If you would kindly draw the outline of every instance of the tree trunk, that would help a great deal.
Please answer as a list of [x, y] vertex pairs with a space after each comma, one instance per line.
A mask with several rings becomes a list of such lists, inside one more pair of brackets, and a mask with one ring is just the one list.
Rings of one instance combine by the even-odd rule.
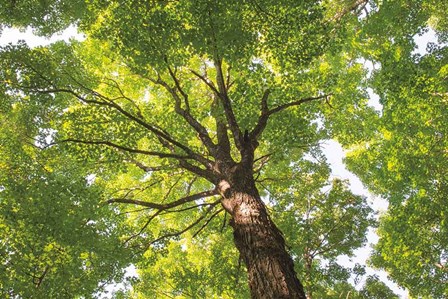
[[286, 250], [284, 238], [279, 230], [271, 220], [256, 188], [252, 175], [243, 176], [238, 175], [227, 181], [221, 181], [219, 188], [224, 198], [222, 202], [223, 206], [232, 216], [230, 223], [234, 231], [234, 241], [242, 259], [247, 267], [251, 297], [255, 299], [284, 299], [289, 298], [306, 299], [303, 287], [296, 275], [292, 259]]
[[312, 267], [313, 259], [310, 254], [308, 248], [306, 248], [305, 251], [305, 276], [306, 280], [305, 284], [307, 287], [307, 299], [313, 299], [312, 291], [310, 285], [312, 277]]

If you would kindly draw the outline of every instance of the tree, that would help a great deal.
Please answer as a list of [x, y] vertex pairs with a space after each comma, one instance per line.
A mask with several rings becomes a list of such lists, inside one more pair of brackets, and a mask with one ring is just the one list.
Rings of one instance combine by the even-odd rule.
[[[448, 112], [446, 105], [447, 88], [445, 71], [447, 62], [446, 49], [434, 46], [425, 57], [413, 56], [407, 63], [395, 64], [387, 67], [388, 71], [380, 72], [374, 77], [379, 90], [385, 93], [384, 99], [384, 114], [378, 124], [379, 132], [369, 143], [368, 151], [362, 147], [352, 153], [348, 161], [352, 168], [362, 176], [372, 190], [388, 199], [391, 205], [386, 215], [382, 216], [379, 230], [380, 240], [375, 248], [376, 252], [372, 258], [373, 265], [387, 269], [391, 276], [402, 285], [407, 287], [415, 296], [428, 296], [434, 298], [444, 298], [447, 294], [446, 284], [448, 276], [446, 266], [446, 210], [444, 202], [446, 197], [447, 158], [446, 147], [446, 124]], [[374, 171], [365, 172], [366, 167]], [[395, 82], [402, 82], [398, 88]]]
[[35, 145], [29, 142], [28, 134], [33, 133], [20, 121], [30, 116], [29, 112], [19, 105], [7, 114], [2, 111], [0, 134], [1, 138], [0, 157], [0, 229], [0, 297], [5, 298], [56, 298], [60, 297], [73, 298], [80, 295], [90, 298], [94, 292], [104, 290], [105, 285], [122, 280], [124, 267], [132, 260], [132, 256], [121, 244], [119, 239], [123, 232], [122, 219], [108, 206], [100, 206], [98, 199], [103, 195], [100, 186], [87, 184], [81, 167], [66, 157], [64, 166], [54, 156], [53, 151], [36, 151]]
[[[371, 55], [363, 46], [388, 55], [376, 31], [381, 21], [391, 19], [374, 2], [367, 18], [360, 15], [368, 1], [199, 1], [80, 1], [71, 6], [68, 1], [29, 1], [18, 3], [2, 1], [7, 10], [0, 15], [3, 25], [24, 26], [31, 25], [39, 34], [50, 34], [74, 22], [86, 36], [85, 42], [58, 43], [45, 47], [30, 49], [24, 44], [6, 46], [1, 50], [2, 111], [8, 115], [19, 110], [23, 117], [17, 121], [27, 128], [25, 139], [51, 155], [59, 169], [74, 167], [77, 176], [95, 178], [92, 184], [101, 191], [100, 202], [118, 213], [128, 215], [124, 226], [135, 229], [120, 237], [125, 249], [146, 253], [170, 248], [170, 241], [185, 233], [197, 235], [224, 213], [228, 215], [235, 245], [247, 270], [250, 291], [252, 298], [306, 298], [302, 284], [297, 278], [292, 257], [286, 248], [284, 236], [273, 222], [263, 199], [270, 198], [266, 190], [280, 188], [278, 194], [291, 194], [290, 183], [278, 179], [313, 153], [321, 140], [335, 137], [346, 146], [369, 141], [375, 133], [378, 115], [368, 105], [366, 71], [357, 58]], [[336, 181], [328, 196], [320, 195], [324, 212], [326, 203], [349, 204], [349, 211], [368, 212], [361, 198], [352, 196]], [[363, 223], [345, 248], [346, 231], [335, 235], [335, 243], [348, 253], [363, 241], [362, 234], [369, 222]], [[415, 30], [422, 27], [411, 18], [403, 24]], [[282, 204], [282, 198], [271, 197], [274, 204]], [[332, 250], [321, 247], [315, 248], [329, 254]], [[421, 2], [415, 1], [410, 8], [417, 8]], [[351, 207], [350, 198], [356, 202], [356, 207]], [[65, 173], [69, 179], [75, 174]], [[9, 184], [2, 187], [9, 192]], [[303, 201], [312, 199], [300, 196]]]
[[273, 214], [283, 232], [288, 238], [292, 255], [297, 257], [296, 267], [304, 284], [308, 299], [315, 298], [327, 298], [328, 290], [334, 290], [337, 284], [345, 282], [349, 279], [352, 271], [356, 273], [356, 269], [349, 269], [338, 264], [336, 259], [343, 255], [352, 256], [354, 250], [365, 244], [367, 229], [375, 225], [372, 209], [368, 206], [364, 197], [352, 194], [348, 189], [348, 184], [338, 179], [329, 182], [330, 169], [323, 161], [321, 156], [318, 163], [310, 161], [302, 161], [291, 167], [291, 177], [287, 179], [289, 189], [280, 188], [270, 189], [270, 196], [277, 202], [274, 206]]
[[[406, 7], [397, 0], [386, 13], [392, 16], [396, 10], [402, 10], [417, 26], [410, 26], [408, 22], [398, 25], [394, 21], [381, 22], [395, 40], [382, 39], [383, 52], [371, 50], [370, 58], [380, 64], [381, 68], [375, 70], [371, 79], [371, 86], [379, 96], [383, 105], [382, 116], [378, 120], [376, 125], [378, 132], [368, 141], [351, 152], [347, 160], [349, 166], [366, 184], [374, 192], [389, 200], [390, 206], [386, 214], [381, 217], [378, 233], [380, 238], [371, 260], [372, 265], [386, 270], [394, 281], [408, 289], [413, 297], [442, 298], [447, 296], [448, 271], [446, 267], [447, 229], [446, 223], [447, 169], [447, 133], [446, 125], [448, 113], [447, 108], [447, 48], [442, 44], [447, 35], [446, 15], [441, 15], [439, 3], [428, 1], [417, 2], [426, 9], [409, 11], [411, 6]], [[417, 54], [413, 51], [415, 44], [412, 36], [421, 33], [428, 21], [428, 17], [441, 44], [428, 43], [426, 55]], [[375, 27], [376, 34], [385, 34], [381, 27]]]
[[[272, 207], [271, 214], [279, 226], [287, 241], [289, 252], [293, 257], [296, 271], [302, 279], [307, 298], [333, 298], [344, 292], [356, 293], [354, 288], [342, 288], [341, 284], [346, 282], [352, 273], [359, 273], [361, 269], [352, 269], [338, 265], [335, 259], [342, 255], [352, 255], [353, 250], [362, 246], [365, 242], [367, 228], [374, 223], [371, 209], [367, 205], [363, 197], [354, 195], [347, 190], [346, 183], [339, 180], [329, 182], [330, 170], [323, 157], [316, 149], [315, 155], [319, 156], [319, 161], [304, 160], [289, 168], [268, 191], [268, 207]], [[213, 219], [208, 225], [209, 235], [195, 235], [187, 232], [184, 237], [176, 242], [169, 242], [169, 250], [152, 251], [136, 266], [141, 269], [140, 282], [134, 286], [134, 291], [146, 298], [151, 298], [166, 295], [193, 298], [248, 298], [249, 294], [244, 280], [245, 272], [241, 267], [235, 248], [230, 244], [231, 236], [229, 231], [223, 224], [223, 219]], [[258, 183], [263, 185], [270, 181], [266, 180]], [[281, 187], [283, 183], [288, 189]]]

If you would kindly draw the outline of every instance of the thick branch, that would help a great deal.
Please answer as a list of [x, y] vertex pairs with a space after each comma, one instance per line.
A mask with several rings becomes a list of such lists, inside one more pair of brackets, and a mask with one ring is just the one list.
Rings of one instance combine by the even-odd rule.
[[161, 210], [165, 210], [179, 206], [183, 204], [204, 198], [213, 196], [218, 194], [217, 190], [214, 189], [187, 196], [172, 202], [166, 204], [162, 204], [131, 199], [125, 198], [117, 198], [109, 199], [106, 203], [121, 203], [138, 205], [143, 206], [154, 209]]
[[[230, 143], [227, 132], [227, 126], [226, 122], [221, 115], [222, 113], [219, 98], [220, 100], [220, 92], [216, 88], [214, 84], [209, 80], [208, 80], [206, 76], [201, 75], [193, 70], [189, 70], [208, 86], [211, 90], [213, 94], [214, 98], [212, 106], [212, 114], [216, 121], [217, 132], [218, 144], [218, 149], [217, 155], [226, 154], [226, 158], [230, 158]], [[227, 81], [227, 89], [229, 85]], [[220, 159], [216, 156], [215, 157], [216, 159]]]
[[148, 166], [142, 163], [141, 162], [131, 158], [132, 159], [126, 159], [126, 162], [132, 163], [133, 164], [145, 172], [151, 172], [164, 170], [173, 169], [176, 167], [174, 165], [160, 166]]
[[261, 100], [261, 113], [258, 120], [257, 124], [250, 134], [250, 138], [253, 139], [257, 140], [266, 126], [269, 116], [270, 116], [267, 102], [270, 92], [269, 90], [266, 90], [263, 95], [262, 99]]
[[231, 147], [229, 138], [227, 130], [227, 125], [221, 104], [219, 100], [218, 95], [214, 95], [211, 113], [215, 120], [216, 126], [218, 143], [219, 151], [219, 160], [226, 160], [231, 161]]
[[[164, 87], [172, 96], [175, 102], [175, 109], [176, 113], [184, 118], [188, 123], [198, 134], [202, 142], [211, 154], [215, 157], [217, 149], [216, 146], [213, 142], [208, 133], [205, 127], [196, 119], [191, 115], [189, 107], [189, 101], [188, 96], [183, 90], [178, 79], [175, 74], [169, 66], [168, 69], [171, 77], [175, 83], [176, 88], [172, 88], [164, 81], [159, 78], [156, 82]], [[176, 89], [181, 93], [185, 103], [186, 109], [181, 108], [181, 99], [179, 95], [176, 91]]]
[[183, 168], [197, 175], [206, 179], [210, 182], [214, 184], [216, 184], [217, 178], [215, 173], [213, 170], [205, 169], [199, 167], [195, 165], [189, 163], [185, 160], [179, 160], [179, 165]]
[[205, 77], [201, 75], [195, 71], [193, 70], [189, 70], [202, 81], [211, 89], [214, 94], [219, 95], [219, 93], [218, 89], [214, 86], [213, 82], [212, 82]]
[[358, 12], [360, 11], [367, 5], [368, 1], [369, 0], [355, 0], [351, 5], [344, 8], [339, 12], [332, 18], [331, 17], [331, 21], [336, 22], [340, 21], [343, 17], [349, 13], [358, 9], [359, 8]]
[[217, 73], [217, 79], [218, 89], [219, 93], [218, 94], [222, 102], [224, 110], [225, 115], [229, 126], [230, 131], [231, 131], [235, 141], [236, 146], [241, 152], [243, 149], [243, 136], [240, 128], [236, 120], [235, 114], [234, 114], [230, 98], [229, 97], [227, 91], [226, 83], [224, 77], [222, 69], [222, 59], [216, 58], [214, 62]]
[[325, 98], [326, 99], [332, 94], [327, 94], [321, 96], [304, 98], [297, 101], [292, 102], [281, 105], [276, 107], [276, 108], [269, 110], [269, 115], [271, 115], [273, 114], [281, 111], [292, 106], [297, 106], [302, 104], [308, 102]]
[[307, 102], [323, 99], [327, 99], [331, 94], [324, 95], [315, 97], [309, 97], [298, 100], [281, 105], [269, 110], [267, 104], [267, 99], [269, 95], [269, 91], [266, 91], [262, 99], [262, 103], [261, 114], [259, 117], [257, 124], [250, 134], [251, 139], [257, 140], [265, 128], [267, 124], [269, 117], [274, 114], [282, 111], [290, 107], [298, 106]]
[[116, 144], [112, 142], [106, 141], [93, 141], [73, 139], [70, 138], [68, 139], [61, 140], [57, 142], [56, 143], [60, 143], [71, 142], [92, 145], [104, 145], [118, 149], [118, 150], [137, 154], [142, 154], [152, 156], [156, 156], [160, 158], [173, 158], [179, 160], [190, 159], [192, 158], [188, 156], [166, 153], [153, 151], [149, 151], [131, 148]]

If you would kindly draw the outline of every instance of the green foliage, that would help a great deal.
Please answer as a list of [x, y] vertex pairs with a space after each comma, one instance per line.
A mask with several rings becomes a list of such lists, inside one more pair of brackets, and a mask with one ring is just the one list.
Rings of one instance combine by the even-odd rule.
[[37, 0], [15, 1], [2, 0], [0, 3], [0, 21], [2, 26], [16, 27], [25, 27], [29, 26], [33, 28], [35, 33], [48, 36], [64, 29], [70, 25], [77, 22], [85, 12], [86, 4], [83, 0], [66, 1], [50, 0]]
[[136, 298], [152, 298], [164, 296], [171, 296], [175, 298], [246, 298], [250, 296], [247, 285], [245, 270], [238, 260], [238, 253], [232, 244], [232, 238], [229, 228], [221, 232], [222, 219], [217, 219], [209, 224], [210, 228], [202, 235], [192, 238], [192, 234], [187, 233], [181, 241], [171, 241], [164, 250], [148, 252], [140, 264], [140, 281], [134, 288]]
[[[225, 149], [225, 135], [229, 143], [229, 156], [240, 163], [241, 136], [246, 129], [256, 145], [254, 171], [258, 188], [287, 240], [298, 271], [308, 291], [318, 298], [393, 298], [397, 297], [375, 277], [369, 277], [361, 292], [346, 283], [350, 275], [363, 275], [361, 268], [346, 269], [335, 262], [340, 255], [351, 256], [355, 249], [365, 244], [367, 228], [377, 225], [365, 198], [351, 193], [346, 182], [331, 178], [330, 171], [318, 148], [321, 141], [332, 137], [350, 150], [346, 163], [363, 181], [368, 188], [391, 202], [388, 212], [380, 218], [379, 237], [371, 263], [388, 271], [392, 279], [409, 290], [414, 297], [447, 297], [447, 147], [448, 56], [445, 45], [428, 45], [428, 55], [414, 55], [414, 35], [426, 32], [430, 24], [441, 41], [447, 41], [446, 5], [435, 0], [363, 1], [334, 0], [320, 1], [214, 1], [202, 0], [180, 1], [27, 1], [0, 1], [0, 26], [30, 27], [38, 34], [48, 36], [74, 24], [88, 37], [82, 42], [59, 43], [31, 49], [24, 43], [5, 46], [0, 50], [0, 257], [0, 296], [11, 298], [95, 297], [106, 283], [123, 280], [122, 270], [132, 262], [138, 267], [140, 276], [133, 284], [133, 290], [115, 293], [117, 298], [151, 298], [168, 295], [177, 298], [247, 298], [249, 294], [237, 254], [215, 188], [216, 182], [209, 174], [221, 166], [213, 144]], [[379, 95], [383, 110], [379, 113], [369, 106], [369, 86]], [[361, 62], [366, 59], [378, 65], [371, 77]]]
[[131, 255], [119, 240], [122, 233], [122, 219], [109, 207], [101, 204], [102, 190], [97, 186], [89, 184], [79, 170], [83, 167], [75, 160], [65, 157], [63, 161], [52, 151], [42, 152], [36, 150], [35, 145], [29, 144], [25, 138], [26, 128], [22, 127], [20, 121], [23, 111], [13, 109], [9, 116], [1, 115], [0, 178], [0, 241], [0, 297], [5, 298], [73, 298], [80, 296], [91, 299], [93, 293], [104, 290], [105, 285], [122, 279], [123, 269], [131, 260]]
[[[416, 297], [445, 298], [447, 293], [446, 247], [448, 243], [445, 237], [447, 233], [445, 200], [447, 195], [447, 134], [446, 125], [448, 113], [446, 104], [448, 87], [446, 82], [447, 48], [433, 43], [427, 46], [428, 53], [423, 56], [412, 53], [413, 45], [412, 35], [425, 29], [425, 22], [430, 18], [435, 19], [440, 18], [439, 4], [431, 1], [423, 1], [419, 4], [428, 9], [417, 10], [418, 5], [408, 17], [411, 21], [398, 25], [394, 22], [389, 29], [394, 37], [384, 42], [382, 51], [372, 46], [374, 58], [382, 66], [374, 72], [371, 81], [371, 86], [380, 97], [383, 106], [382, 117], [375, 122], [377, 130], [373, 138], [353, 148], [347, 160], [349, 166], [366, 184], [372, 191], [388, 199], [391, 205], [386, 215], [381, 218], [379, 232], [380, 239], [371, 262], [375, 266], [387, 270], [394, 281], [410, 290], [411, 294]], [[435, 27], [442, 36], [447, 27]], [[403, 6], [398, 2], [392, 5]]]
[[300, 277], [303, 277], [303, 281], [306, 291], [317, 298], [325, 298], [328, 291], [336, 288], [339, 284], [347, 281], [354, 270], [340, 266], [335, 260], [342, 255], [351, 257], [355, 249], [364, 245], [366, 241], [366, 233], [368, 228], [375, 225], [372, 209], [367, 205], [364, 197], [352, 194], [348, 189], [347, 183], [337, 179], [329, 182], [329, 166], [321, 162], [315, 162], [304, 160], [291, 167], [291, 177], [283, 179], [288, 181], [289, 188], [285, 189], [272, 186], [269, 197], [274, 203], [274, 216], [286, 237], [292, 254], [296, 259], [296, 267]]

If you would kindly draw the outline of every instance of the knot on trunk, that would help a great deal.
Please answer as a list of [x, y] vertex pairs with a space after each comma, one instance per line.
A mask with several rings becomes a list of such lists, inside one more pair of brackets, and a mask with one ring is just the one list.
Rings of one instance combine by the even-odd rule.
[[231, 187], [229, 183], [225, 180], [221, 180], [218, 184], [218, 190], [221, 195], [226, 198], [230, 198], [231, 196]]

